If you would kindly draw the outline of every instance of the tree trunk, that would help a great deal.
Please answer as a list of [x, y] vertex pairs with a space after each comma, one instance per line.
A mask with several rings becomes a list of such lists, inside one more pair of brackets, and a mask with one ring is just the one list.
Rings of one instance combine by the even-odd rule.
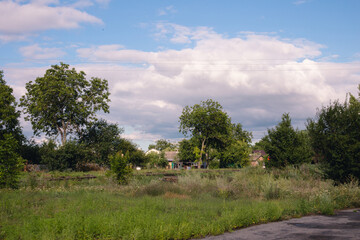
[[62, 123], [62, 132], [60, 128], [59, 129], [61, 136], [62, 147], [63, 146], [66, 144], [67, 133], [66, 135], [67, 125], [63, 120]]
[[198, 163], [198, 169], [202, 168], [201, 167], [202, 161], [202, 157], [205, 147], [205, 143], [206, 139], [207, 138], [203, 139], [200, 153], [200, 157]]

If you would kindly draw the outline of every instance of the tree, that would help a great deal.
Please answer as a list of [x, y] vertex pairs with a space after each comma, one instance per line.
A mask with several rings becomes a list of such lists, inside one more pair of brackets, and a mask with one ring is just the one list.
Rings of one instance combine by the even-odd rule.
[[270, 160], [265, 163], [269, 167], [274, 167], [281, 168], [290, 165], [299, 164], [307, 162], [311, 162], [312, 157], [311, 152], [307, 151], [306, 142], [304, 137], [301, 132], [294, 129], [291, 124], [291, 120], [289, 114], [283, 114], [281, 122], [273, 129], [268, 129], [268, 135], [263, 138], [266, 153], [269, 154]]
[[54, 171], [54, 170], [63, 171], [69, 169], [74, 170], [78, 170], [78, 166], [83, 166], [83, 164], [91, 161], [91, 154], [89, 154], [89, 149], [83, 145], [74, 140], [68, 141], [63, 145], [57, 147], [54, 140], [49, 140], [48, 142], [44, 142], [40, 148], [41, 158], [42, 163], [46, 165], [49, 170]]
[[202, 157], [208, 145], [215, 147], [221, 146], [225, 142], [230, 130], [231, 121], [226, 112], [224, 112], [221, 105], [217, 102], [210, 99], [190, 107], [189, 106], [185, 106], [180, 117], [180, 126], [179, 131], [185, 135], [185, 136], [190, 135], [198, 140], [201, 144], [200, 152], [201, 151], [200, 157], [198, 163], [199, 168], [201, 164]]
[[244, 167], [250, 165], [250, 161], [249, 157], [250, 157], [251, 150], [248, 143], [244, 141], [237, 140], [230, 145], [222, 152], [220, 162], [220, 167], [223, 168], [231, 167], [234, 168], [239, 168]]
[[20, 146], [24, 139], [18, 119], [20, 115], [20, 112], [16, 110], [17, 103], [16, 103], [12, 88], [8, 86], [3, 78], [3, 73], [4, 72], [0, 71], [0, 187], [6, 187], [17, 188], [18, 178], [23, 165], [23, 160], [18, 153], [19, 153]]
[[149, 145], [149, 151], [152, 147], [153, 148], [160, 151], [168, 150], [172, 151], [176, 149], [176, 146], [169, 141], [165, 139], [159, 139], [161, 140], [157, 140], [155, 146]]
[[183, 140], [179, 142], [179, 150], [178, 157], [179, 155], [179, 160], [183, 162], [192, 162], [196, 160], [196, 154], [194, 153], [194, 149], [197, 148], [195, 144], [191, 140], [183, 139]]
[[80, 143], [84, 143], [87, 147], [91, 149], [91, 151], [94, 156], [96, 163], [102, 164], [109, 165], [109, 156], [114, 154], [120, 150], [121, 139], [120, 138], [120, 134], [123, 133], [123, 129], [119, 128], [117, 124], [113, 124], [106, 122], [106, 120], [101, 119], [91, 124], [87, 128], [83, 130], [79, 139]]
[[53, 65], [48, 69], [43, 77], [38, 77], [34, 82], [30, 81], [26, 86], [27, 93], [21, 99], [21, 106], [24, 107], [24, 113], [29, 114], [24, 118], [31, 121], [34, 132], [37, 136], [41, 132], [45, 132], [46, 136], [51, 136], [60, 134], [62, 145], [66, 143], [68, 133], [79, 132], [82, 127], [86, 126], [92, 121], [96, 120], [95, 113], [100, 110], [109, 113], [109, 98], [108, 83], [105, 79], [93, 78], [89, 81], [85, 78], [85, 74], [83, 71], [77, 72], [74, 68], [70, 69], [68, 64], [60, 63], [60, 65]]
[[20, 111], [16, 110], [17, 104], [13, 95], [13, 89], [7, 85], [5, 80], [3, 78], [3, 71], [0, 71], [0, 139], [4, 139], [4, 134], [10, 134], [14, 137], [17, 142], [16, 144], [21, 144], [25, 139], [22, 133], [18, 118], [20, 117]]
[[252, 133], [245, 130], [243, 130], [242, 125], [239, 123], [235, 124], [232, 124], [231, 127], [231, 140], [240, 141], [242, 141], [248, 144], [250, 144], [253, 136]]
[[345, 182], [349, 180], [351, 176], [360, 179], [360, 112], [360, 101], [350, 94], [350, 99], [343, 104], [336, 101], [318, 111], [315, 118], [308, 120], [307, 127], [313, 148], [321, 163], [325, 166], [325, 170], [328, 176], [338, 182]]
[[231, 124], [230, 129], [230, 133], [225, 144], [224, 148], [219, 152], [220, 160], [220, 168], [233, 167], [239, 168], [244, 167], [250, 164], [249, 157], [250, 152], [251, 154], [251, 143], [252, 133], [245, 130], [243, 130], [242, 126], [239, 122], [238, 124]]

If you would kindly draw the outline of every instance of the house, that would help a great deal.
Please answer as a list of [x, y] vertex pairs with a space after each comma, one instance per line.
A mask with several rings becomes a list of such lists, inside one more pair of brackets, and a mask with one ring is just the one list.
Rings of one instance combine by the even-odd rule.
[[178, 160], [178, 151], [165, 151], [164, 154], [165, 155], [165, 159], [167, 159], [169, 165], [168, 165], [167, 169], [174, 169], [179, 167], [179, 166], [176, 160]]
[[254, 150], [250, 155], [251, 166], [257, 166], [262, 165], [264, 169], [265, 167], [265, 163], [264, 161], [267, 154], [266, 154], [264, 150]]
[[144, 154], [147, 155], [151, 153], [154, 153], [159, 154], [162, 152], [160, 151], [155, 149], [151, 149], [149, 150]]

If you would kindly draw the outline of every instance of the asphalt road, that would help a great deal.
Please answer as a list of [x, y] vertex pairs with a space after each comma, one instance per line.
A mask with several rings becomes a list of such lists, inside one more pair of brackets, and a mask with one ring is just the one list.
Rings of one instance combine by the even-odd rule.
[[261, 240], [290, 239], [314, 239], [318, 240], [349, 239], [353, 239], [360, 240], [360, 209], [354, 209], [350, 210], [343, 210], [338, 212], [332, 216], [325, 216], [319, 215], [309, 216], [282, 221], [258, 225], [242, 229], [216, 236], [209, 236], [203, 239], [210, 240], [246, 240], [250, 239]]

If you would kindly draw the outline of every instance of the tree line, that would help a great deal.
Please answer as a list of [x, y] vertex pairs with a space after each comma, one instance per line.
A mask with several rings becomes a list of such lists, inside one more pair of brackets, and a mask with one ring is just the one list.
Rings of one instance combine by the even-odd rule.
[[[265, 150], [268, 156], [265, 162], [267, 168], [280, 168], [290, 165], [299, 165], [303, 163], [318, 163], [322, 165], [328, 177], [340, 182], [345, 182], [352, 178], [360, 178], [360, 100], [349, 93], [349, 98], [343, 103], [335, 101], [320, 109], [314, 118], [309, 118], [306, 124], [306, 130], [293, 129], [289, 113], [284, 113], [280, 123], [274, 128], [268, 129], [267, 134], [256, 145], [251, 145], [252, 133], [243, 129], [241, 123], [234, 123], [218, 102], [210, 99], [191, 106], [185, 106], [179, 119], [179, 130], [186, 137], [176, 145], [162, 139], [148, 147], [162, 151], [161, 155], [153, 154], [146, 155], [135, 144], [121, 136], [124, 130], [116, 124], [97, 118], [96, 113], [100, 111], [109, 112], [110, 93], [107, 80], [94, 77], [87, 81], [85, 72], [78, 72], [63, 62], [47, 70], [43, 76], [27, 83], [25, 95], [21, 97], [20, 104], [25, 114], [25, 120], [30, 121], [35, 135], [44, 133], [50, 140], [37, 144], [25, 138], [19, 124], [20, 112], [12, 90], [5, 82], [2, 70], [0, 75], [0, 187], [16, 187], [18, 176], [25, 163], [44, 164], [50, 170], [86, 170], [91, 166], [87, 163], [94, 163], [105, 166], [111, 166], [119, 172], [128, 173], [131, 166], [166, 167], [167, 162], [164, 156], [164, 150], [178, 150], [178, 161], [187, 162], [196, 162], [198, 167], [204, 166], [209, 168], [244, 167], [250, 164], [249, 156], [252, 150], [257, 149]], [[57, 145], [56, 140], [60, 137], [61, 143]], [[120, 173], [118, 180], [123, 181]]]

